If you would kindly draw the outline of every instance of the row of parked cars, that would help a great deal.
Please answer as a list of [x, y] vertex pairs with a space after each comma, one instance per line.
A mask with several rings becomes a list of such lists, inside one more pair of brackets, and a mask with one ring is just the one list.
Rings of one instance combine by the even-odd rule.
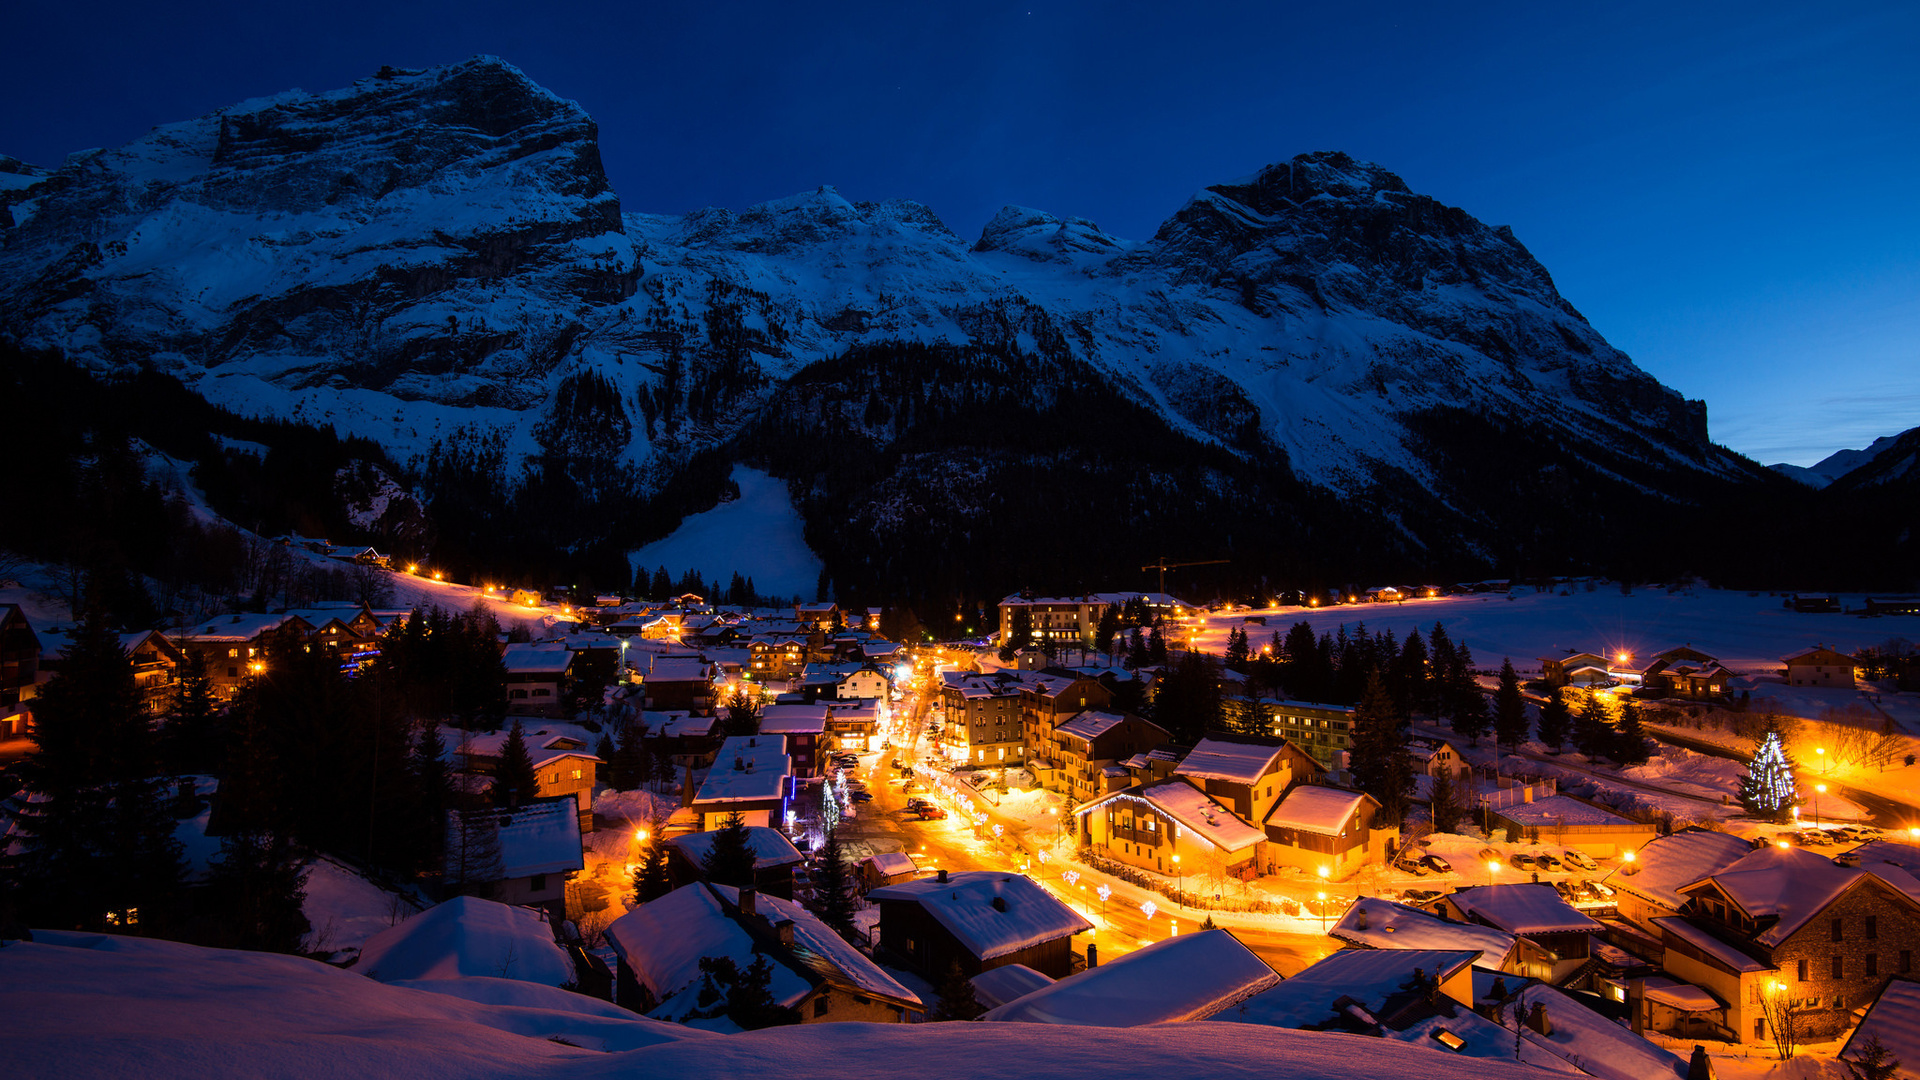
[[1793, 835], [1794, 842], [1801, 846], [1828, 846], [1861, 843], [1881, 839], [1883, 835], [1881, 830], [1869, 826], [1842, 825], [1829, 828], [1803, 828]]

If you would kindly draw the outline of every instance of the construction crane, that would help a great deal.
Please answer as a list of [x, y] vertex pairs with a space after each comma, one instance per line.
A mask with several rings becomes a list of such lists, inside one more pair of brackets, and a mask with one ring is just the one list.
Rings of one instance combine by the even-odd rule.
[[1141, 567], [1141, 571], [1155, 570], [1159, 571], [1159, 593], [1165, 596], [1165, 572], [1169, 569], [1202, 565], [1223, 564], [1231, 560], [1220, 559], [1169, 563], [1163, 555], [1156, 563]]

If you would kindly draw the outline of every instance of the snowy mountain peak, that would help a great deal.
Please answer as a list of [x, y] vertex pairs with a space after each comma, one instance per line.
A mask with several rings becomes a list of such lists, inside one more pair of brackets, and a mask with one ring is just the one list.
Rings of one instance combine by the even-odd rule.
[[1003, 208], [987, 223], [973, 249], [977, 252], [1003, 251], [1037, 261], [1068, 263], [1082, 256], [1106, 257], [1121, 254], [1132, 246], [1103, 232], [1097, 224], [1082, 218], [1062, 218], [1040, 210], [1010, 205]]
[[1906, 433], [1879, 437], [1862, 450], [1844, 449], [1837, 451], [1809, 468], [1788, 463], [1775, 463], [1768, 468], [1816, 489], [1827, 487], [1844, 476], [1873, 462], [1894, 446]]

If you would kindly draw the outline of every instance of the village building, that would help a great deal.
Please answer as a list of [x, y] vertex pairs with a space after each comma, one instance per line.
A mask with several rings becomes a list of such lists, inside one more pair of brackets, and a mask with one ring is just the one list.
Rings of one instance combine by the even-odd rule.
[[747, 825], [778, 827], [786, 824], [785, 817], [793, 789], [790, 761], [782, 735], [756, 735], [727, 737], [718, 747], [713, 765], [689, 803], [700, 831], [720, 828], [730, 814], [739, 813]]
[[1854, 659], [1831, 648], [1820, 646], [1800, 651], [1782, 658], [1784, 676], [1789, 686], [1834, 687], [1852, 689], [1857, 687]]
[[[747, 826], [747, 844], [754, 854], [754, 888], [760, 895], [792, 900], [795, 869], [804, 862], [804, 856], [779, 829], [762, 826]], [[667, 842], [669, 880], [676, 887], [707, 879], [705, 866], [714, 846], [717, 830], [682, 834]]]
[[852, 701], [831, 703], [828, 708], [827, 729], [828, 741], [832, 749], [862, 753], [873, 750], [873, 738], [890, 714], [889, 703], [883, 699], [863, 699]]
[[556, 941], [553, 927], [544, 911], [471, 896], [456, 896], [403, 920], [367, 938], [352, 969], [365, 976], [386, 983], [467, 977], [505, 978], [555, 987], [575, 985], [579, 967]]
[[[446, 860], [448, 878], [469, 885], [491, 885], [493, 898], [505, 904], [542, 908], [555, 923], [570, 917], [567, 902], [567, 883], [584, 868], [580, 807], [571, 795], [553, 799], [540, 799], [521, 807], [471, 810], [450, 814]], [[462, 839], [463, 822], [466, 830], [481, 829], [491, 831], [499, 855], [499, 863], [484, 866], [460, 863], [473, 846]]]
[[1260, 822], [1295, 783], [1316, 781], [1325, 771], [1316, 759], [1303, 752], [1304, 748], [1287, 739], [1214, 733], [1200, 740], [1182, 759], [1175, 775], [1188, 781], [1246, 822]]
[[1409, 749], [1416, 767], [1422, 775], [1435, 780], [1443, 775], [1448, 775], [1457, 783], [1464, 783], [1472, 777], [1472, 767], [1455, 745], [1443, 739], [1416, 737], [1409, 740]]
[[1153, 1024], [1207, 1020], [1280, 983], [1281, 976], [1225, 929], [1214, 929], [1168, 938], [1045, 985], [982, 1015], [980, 1020], [1105, 1027], [1137, 1027]]
[[1326, 769], [1344, 769], [1345, 754], [1350, 749], [1354, 708], [1345, 706], [1285, 700], [1262, 702], [1271, 722], [1273, 734], [1283, 738], [1305, 752]]
[[816, 777], [823, 772], [829, 709], [823, 705], [795, 704], [773, 704], [765, 707], [760, 715], [759, 730], [760, 735], [779, 736], [785, 739], [792, 775], [802, 778]]
[[1658, 835], [1658, 827], [1654, 823], [1636, 822], [1612, 810], [1573, 796], [1555, 794], [1532, 799], [1535, 788], [1526, 787], [1519, 800], [1488, 807], [1494, 832], [1520, 836], [1530, 842], [1577, 848], [1594, 858], [1610, 858], [1624, 851], [1635, 850], [1653, 841]]
[[809, 604], [795, 604], [794, 609], [794, 621], [810, 631], [821, 632], [829, 632], [845, 626], [845, 621], [836, 603], [828, 602], [817, 602]]
[[1010, 964], [985, 970], [970, 980], [978, 1004], [985, 1010], [993, 1010], [1057, 981], [1021, 964]]
[[607, 939], [617, 957], [616, 993], [619, 1005], [657, 1019], [686, 1022], [708, 1014], [699, 994], [707, 982], [700, 961], [725, 957], [744, 973], [760, 955], [773, 961], [769, 991], [773, 1004], [790, 1010], [801, 1024], [842, 1022], [901, 1023], [919, 1018], [926, 1008], [920, 998], [886, 973], [806, 909], [788, 900], [724, 886], [694, 882], [630, 911], [607, 928]]
[[1424, 910], [1375, 897], [1360, 896], [1327, 933], [1348, 948], [1411, 950], [1472, 951], [1477, 954], [1472, 963], [1476, 968], [1544, 980], [1552, 974], [1553, 956], [1537, 942], [1485, 924], [1455, 921]]
[[21, 710], [21, 703], [34, 698], [39, 677], [42, 644], [22, 609], [16, 604], [0, 604], [0, 717], [0, 739], [26, 735], [26, 713]]
[[1365, 793], [1302, 783], [1294, 787], [1262, 819], [1267, 841], [1263, 859], [1267, 874], [1288, 866], [1342, 881], [1364, 865], [1386, 862], [1399, 838], [1398, 828], [1375, 828], [1381, 805]]
[[1530, 940], [1546, 951], [1552, 959], [1552, 973], [1545, 981], [1558, 984], [1568, 979], [1587, 965], [1592, 952], [1592, 936], [1604, 929], [1596, 920], [1568, 904], [1552, 886], [1540, 882], [1463, 886], [1433, 902], [1434, 911], [1455, 921], [1485, 925]]
[[[582, 832], [592, 831], [592, 795], [597, 767], [606, 763], [586, 748], [582, 740], [569, 735], [536, 730], [523, 733], [523, 740], [534, 767], [537, 799], [550, 799], [571, 796], [578, 800]], [[459, 771], [481, 776], [493, 776], [497, 771], [504, 746], [511, 736], [510, 731], [480, 734], [462, 733], [460, 741], [448, 749], [448, 756]]]
[[216, 700], [230, 700], [246, 680], [266, 671], [271, 652], [276, 648], [295, 648], [303, 646], [314, 627], [300, 616], [285, 614], [233, 614], [205, 622], [174, 636], [171, 641], [183, 651], [197, 654], [205, 666]]
[[563, 643], [517, 643], [507, 645], [502, 655], [508, 715], [531, 716], [559, 719], [566, 715], [566, 699], [569, 692], [574, 655]]
[[1674, 697], [1692, 700], [1707, 700], [1725, 696], [1727, 684], [1732, 676], [1716, 659], [1690, 646], [1683, 646], [1666, 650], [1656, 655], [1639, 674], [1643, 689], [1656, 697]]
[[1866, 1011], [1837, 1056], [1842, 1062], [1858, 1060], [1870, 1041], [1876, 1040], [1901, 1064], [1900, 1075], [1910, 1078], [1920, 1073], [1920, 982], [1908, 977], [1891, 979]]
[[[1089, 709], [1104, 710], [1112, 704], [1112, 690], [1099, 680], [1082, 674], [1043, 671], [1023, 673], [1019, 676], [1019, 702], [1021, 734], [1025, 747], [1024, 754], [1035, 770], [1050, 769], [1051, 761], [1044, 752], [1052, 731], [1067, 719]], [[1036, 777], [1045, 786], [1052, 788], [1047, 777], [1036, 771]]]
[[1577, 652], [1562, 656], [1538, 658], [1542, 669], [1541, 683], [1545, 689], [1551, 690], [1569, 686], [1582, 687], [1605, 686], [1613, 682], [1608, 657], [1588, 652]]
[[121, 646], [128, 656], [133, 668], [136, 689], [141, 698], [143, 709], [149, 716], [161, 716], [171, 711], [176, 701], [181, 676], [180, 669], [185, 662], [185, 654], [160, 632], [151, 630], [119, 635]]
[[941, 702], [944, 718], [941, 738], [948, 754], [956, 760], [979, 767], [1019, 765], [1026, 761], [1020, 710], [1021, 684], [1012, 675], [942, 671]]
[[869, 892], [873, 889], [913, 880], [918, 874], [918, 867], [911, 856], [903, 852], [884, 852], [867, 856], [855, 864], [855, 877], [861, 892]]
[[643, 739], [656, 744], [671, 764], [680, 769], [703, 769], [711, 766], [723, 737], [719, 730], [720, 720], [715, 716], [694, 716], [684, 712], [643, 712], [638, 719], [644, 728]]
[[1083, 802], [1110, 789], [1128, 786], [1126, 769], [1117, 768], [1118, 777], [1108, 775], [1108, 769], [1140, 752], [1165, 742], [1170, 737], [1165, 730], [1136, 716], [1086, 710], [1058, 724], [1038, 754], [1029, 760], [1029, 768], [1043, 787], [1067, 795], [1073, 803]]
[[1210, 797], [1185, 776], [1177, 775], [1163, 784], [1131, 787], [1099, 797], [1074, 809], [1082, 845], [1107, 858], [1168, 876], [1190, 876], [1196, 888], [1210, 878], [1236, 877], [1247, 881], [1262, 872], [1259, 858], [1267, 835], [1234, 814], [1230, 808]]
[[719, 673], [716, 666], [697, 656], [685, 657], [656, 657], [641, 679], [646, 709], [661, 711], [679, 710], [697, 714], [708, 714], [714, 712], [716, 701], [714, 685]]
[[1680, 888], [1711, 876], [1738, 861], [1754, 850], [1749, 842], [1730, 834], [1698, 829], [1688, 829], [1644, 842], [1601, 880], [1615, 892], [1616, 909], [1620, 917], [1658, 941], [1661, 931], [1655, 920], [1680, 914], [1687, 901]]
[[955, 963], [968, 978], [994, 967], [1019, 963], [1052, 978], [1062, 978], [1072, 972], [1071, 937], [1094, 928], [1091, 923], [1025, 876], [992, 871], [949, 872], [941, 869], [936, 876], [884, 886], [868, 893], [868, 900], [880, 908], [875, 954], [938, 983]]

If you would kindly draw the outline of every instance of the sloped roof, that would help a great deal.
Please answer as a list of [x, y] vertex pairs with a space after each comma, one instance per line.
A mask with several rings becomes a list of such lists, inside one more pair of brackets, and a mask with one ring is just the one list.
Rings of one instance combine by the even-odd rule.
[[1748, 842], [1732, 835], [1696, 829], [1678, 832], [1648, 842], [1636, 852], [1634, 861], [1617, 866], [1603, 879], [1608, 885], [1645, 897], [1677, 912], [1686, 899], [1678, 893], [1680, 888], [1709, 876], [1741, 859], [1753, 849]]
[[1920, 983], [1910, 978], [1894, 978], [1883, 989], [1841, 1050], [1841, 1058], [1852, 1059], [1860, 1053], [1870, 1038], [1875, 1037], [1902, 1065], [1900, 1074], [1911, 1077], [1920, 1071]]
[[1229, 740], [1209, 737], [1201, 739], [1180, 763], [1178, 774], [1198, 779], [1214, 779], [1252, 785], [1267, 773], [1275, 759], [1283, 753], [1283, 746]]
[[[980, 959], [991, 959], [1094, 928], [1090, 922], [1023, 875], [989, 871], [972, 871], [951, 874], [945, 883], [929, 877], [873, 889], [867, 896], [872, 901], [895, 900], [919, 903], [961, 943]], [[1003, 900], [1005, 911], [994, 905], [995, 898]]]
[[573, 654], [563, 643], [515, 643], [507, 646], [502, 655], [502, 662], [508, 674], [559, 674], [567, 671], [573, 660]]
[[1264, 821], [1266, 825], [1298, 829], [1323, 835], [1339, 836], [1367, 796], [1361, 792], [1303, 784], [1295, 787], [1270, 810]]
[[971, 979], [977, 1001], [988, 1010], [997, 1008], [1053, 983], [1054, 979], [1025, 965], [1019, 964], [1007, 964], [985, 970]]
[[1840, 867], [1827, 858], [1801, 848], [1768, 846], [1753, 851], [1705, 879], [1681, 887], [1680, 892], [1690, 895], [1710, 882], [1748, 915], [1759, 921], [1770, 917], [1777, 921], [1756, 933], [1755, 942], [1768, 947], [1780, 944], [1821, 912], [1851, 886], [1872, 877], [1911, 903], [1920, 904], [1920, 882], [1900, 867], [1882, 861], [1863, 867]]
[[1119, 714], [1087, 710], [1075, 715], [1057, 726], [1056, 731], [1089, 741], [1125, 722], [1125, 716]]
[[1060, 980], [983, 1015], [983, 1020], [1107, 1027], [1134, 1027], [1157, 1023], [1203, 1020], [1280, 982], [1281, 977], [1226, 930], [1217, 929], [1174, 936]]
[[504, 879], [582, 870], [584, 865], [577, 800], [572, 794], [560, 798], [540, 800], [515, 810], [498, 812], [500, 852]]
[[1117, 799], [1131, 798], [1142, 800], [1164, 813], [1181, 827], [1217, 848], [1230, 853], [1245, 850], [1266, 839], [1264, 832], [1249, 824], [1186, 780], [1177, 775], [1167, 782], [1151, 785], [1139, 785], [1095, 799], [1075, 809], [1072, 813], [1079, 815]]
[[1669, 916], [1652, 919], [1656, 928], [1673, 934], [1682, 941], [1719, 961], [1735, 972], [1756, 972], [1772, 970], [1769, 966], [1732, 945], [1721, 940], [1685, 917]]
[[1501, 817], [1521, 825], [1539, 826], [1564, 825], [1631, 825], [1636, 823], [1623, 816], [1588, 802], [1567, 795], [1552, 795], [1529, 802], [1518, 803], [1498, 808], [1494, 812]]
[[1331, 937], [1363, 948], [1409, 950], [1476, 950], [1480, 954], [1473, 966], [1489, 970], [1500, 970], [1514, 946], [1514, 934], [1483, 924], [1457, 922], [1417, 909], [1375, 897], [1362, 896], [1327, 933]]
[[1598, 922], [1569, 905], [1550, 884], [1512, 883], [1461, 888], [1450, 894], [1449, 900], [1467, 916], [1515, 934], [1570, 932], [1598, 932], [1603, 929]]
[[1218, 1018], [1288, 1028], [1332, 1027], [1351, 1015], [1342, 1003], [1350, 1000], [1368, 1016], [1376, 1019], [1425, 997], [1430, 991], [1415, 979], [1418, 972], [1422, 980], [1443, 981], [1474, 962], [1475, 951], [1396, 950], [1339, 950], [1282, 982], [1246, 1000], [1240, 1007]]
[[495, 976], [559, 986], [575, 982], [574, 964], [555, 942], [550, 925], [537, 911], [464, 895], [443, 902], [372, 936], [364, 943], [354, 970], [383, 982], [474, 976]]
[[[775, 828], [759, 826], [747, 826], [749, 848], [755, 853], [755, 870], [800, 863], [805, 858], [785, 835]], [[696, 864], [701, 864], [713, 848], [716, 831], [687, 833], [674, 838], [670, 842]]]

